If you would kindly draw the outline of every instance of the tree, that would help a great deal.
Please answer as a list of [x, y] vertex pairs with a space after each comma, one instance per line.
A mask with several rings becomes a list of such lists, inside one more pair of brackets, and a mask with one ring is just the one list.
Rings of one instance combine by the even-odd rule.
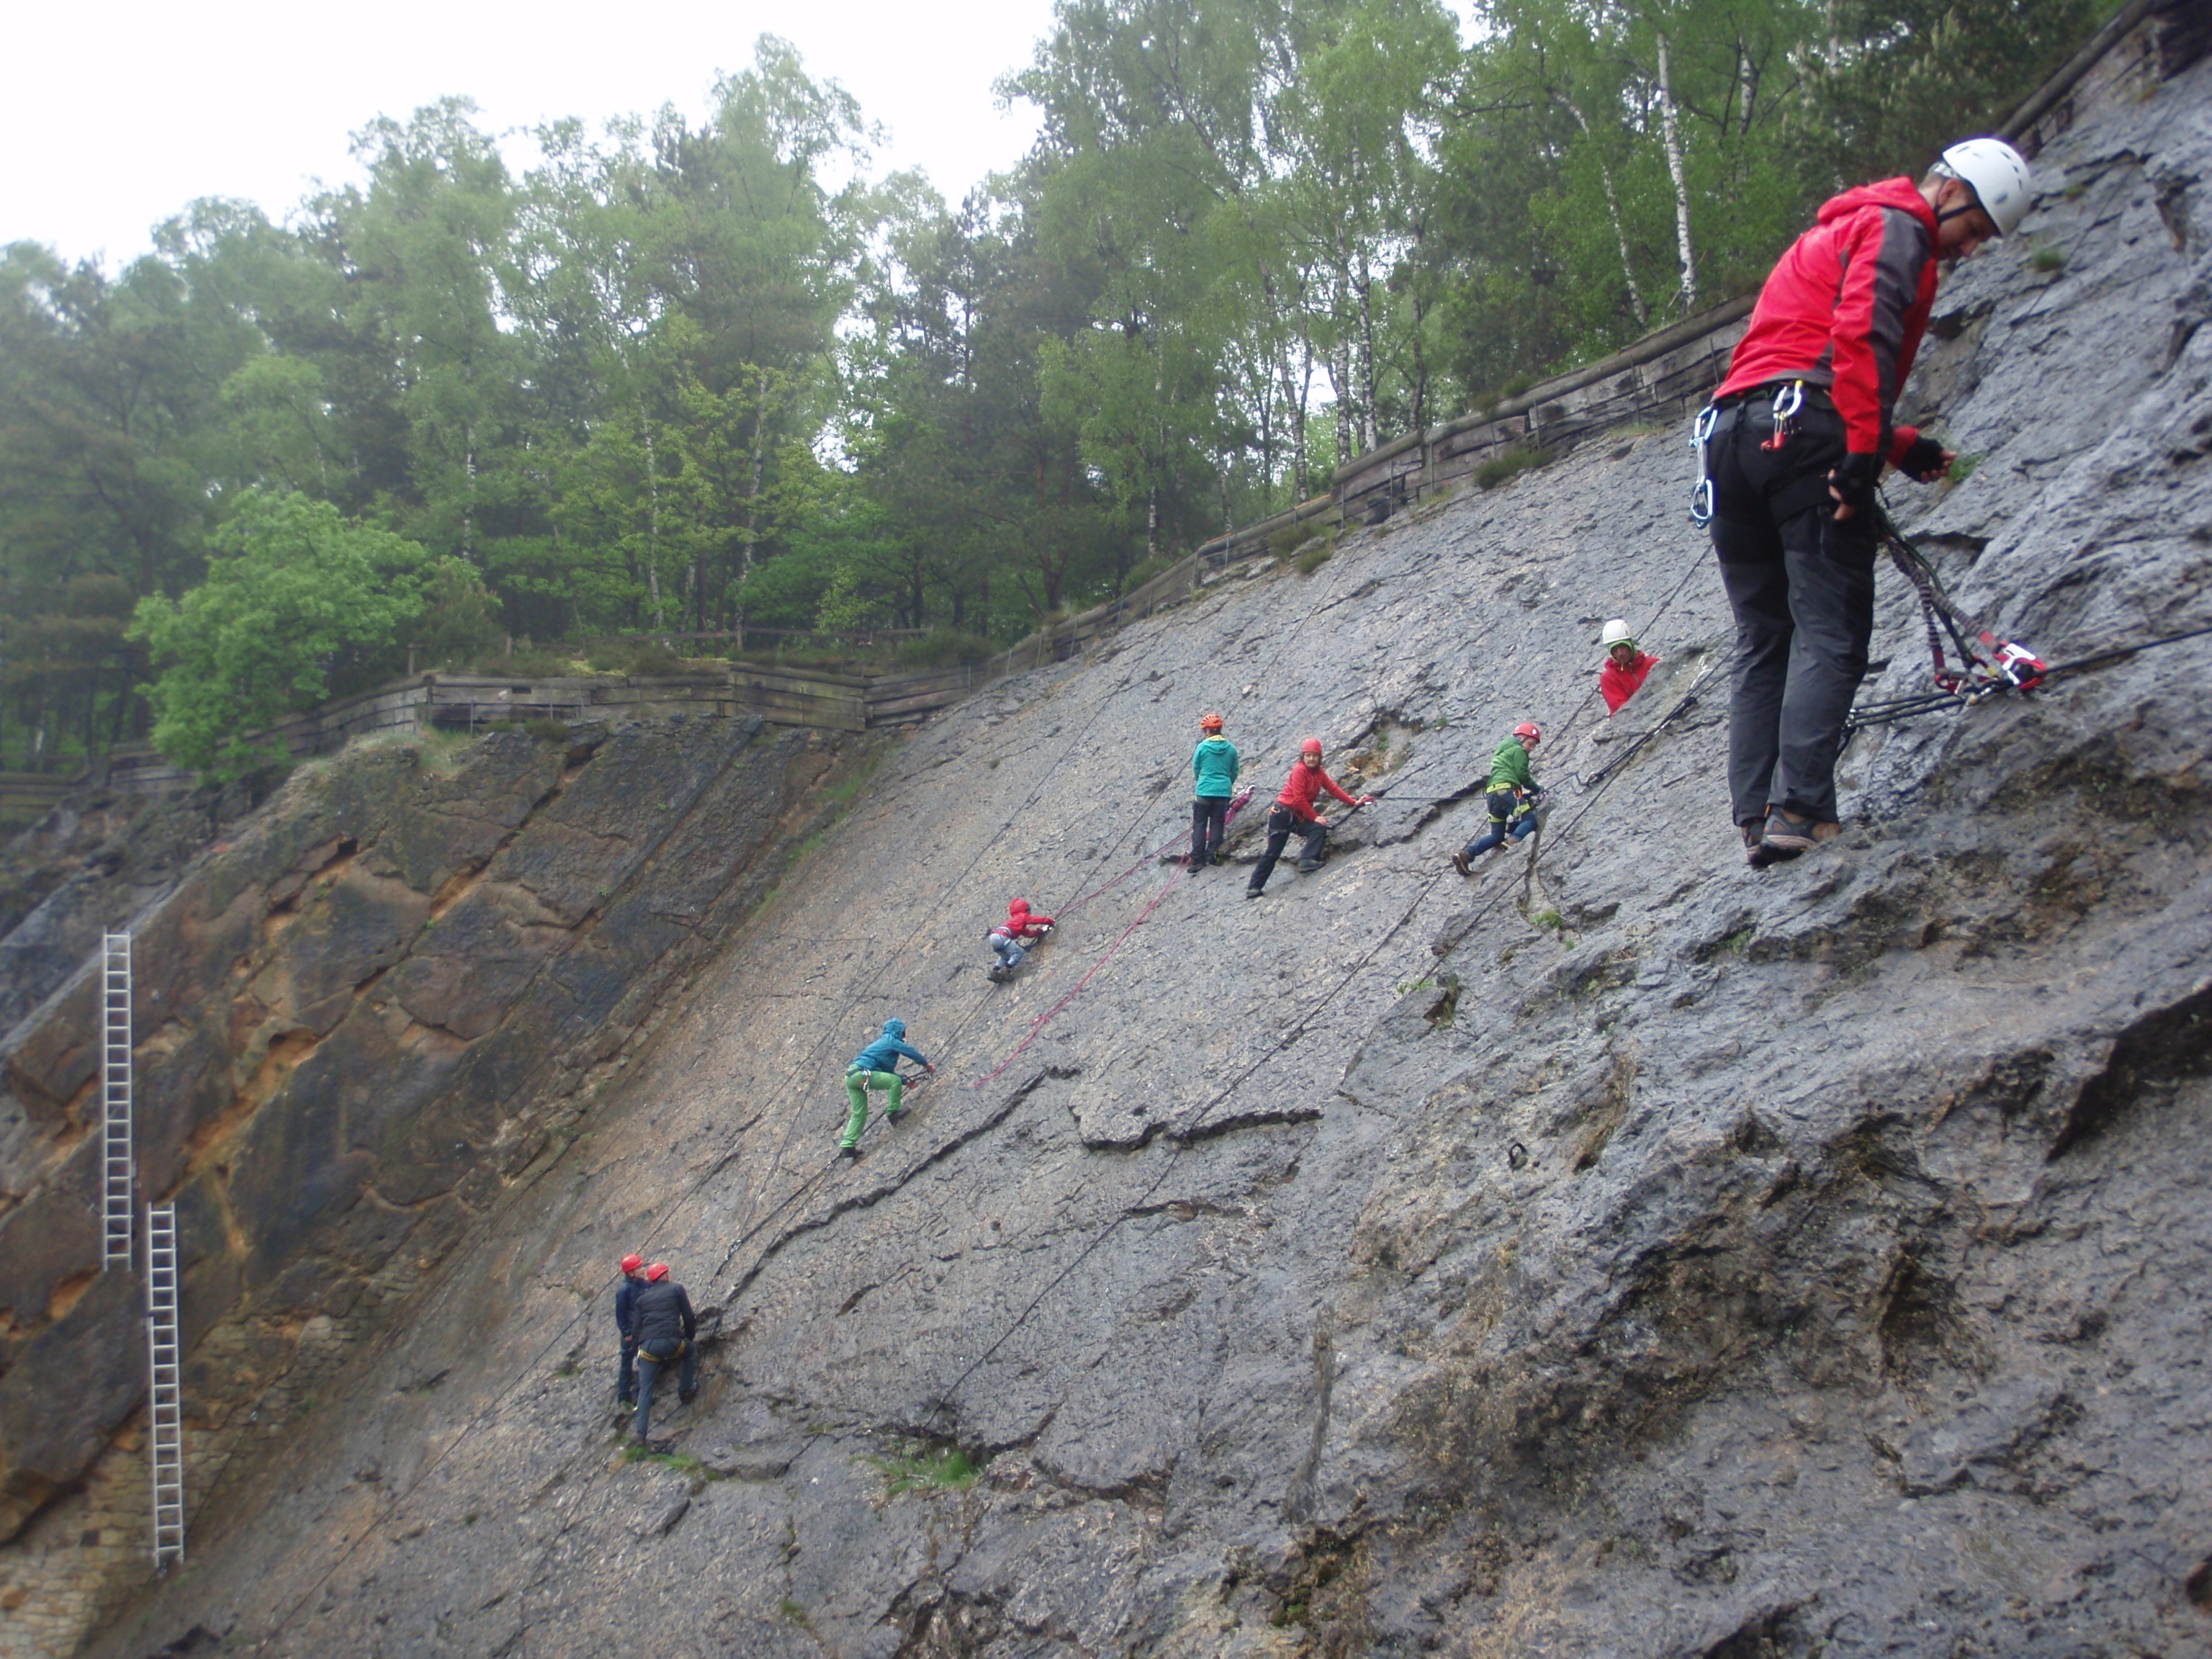
[[176, 601], [150, 596], [140, 601], [129, 634], [149, 647], [161, 676], [146, 691], [155, 709], [154, 742], [166, 757], [215, 780], [228, 780], [285, 757], [283, 744], [264, 732], [282, 714], [307, 710], [332, 694], [333, 678], [362, 679], [384, 665], [401, 627], [421, 613], [422, 548], [391, 532], [344, 520], [334, 506], [299, 495], [253, 493], [213, 538], [206, 580]]

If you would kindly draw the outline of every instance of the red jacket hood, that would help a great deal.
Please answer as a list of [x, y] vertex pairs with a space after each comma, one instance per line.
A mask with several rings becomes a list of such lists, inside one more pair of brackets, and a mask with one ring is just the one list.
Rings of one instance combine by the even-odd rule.
[[1827, 200], [1818, 211], [1817, 221], [1824, 225], [1869, 206], [1908, 211], [1922, 221], [1932, 235], [1938, 229], [1935, 213], [1911, 178], [1902, 176], [1851, 189]]
[[1010, 902], [1009, 908], [1009, 918], [1018, 918], [1028, 915], [1030, 908], [1025, 900], [1017, 899]]

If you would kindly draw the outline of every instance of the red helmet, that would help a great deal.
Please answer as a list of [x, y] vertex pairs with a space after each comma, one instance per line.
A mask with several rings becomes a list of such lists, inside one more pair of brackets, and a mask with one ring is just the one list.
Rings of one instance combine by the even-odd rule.
[[1540, 730], [1534, 723], [1523, 721], [1514, 728], [1513, 736], [1525, 743], [1540, 741], [1541, 737]]
[[635, 1273], [645, 1266], [642, 1256], [634, 1253], [626, 1255], [621, 1260], [620, 1266], [621, 1270], [625, 1275]]
[[1224, 718], [1218, 712], [1209, 712], [1203, 715], [1199, 723], [1202, 730], [1209, 732], [1220, 732], [1224, 727]]
[[670, 1272], [669, 1265], [665, 1262], [655, 1262], [647, 1268], [646, 1276], [648, 1283], [656, 1283], [666, 1278]]
[[1303, 742], [1301, 752], [1303, 756], [1320, 756], [1323, 750], [1322, 743], [1316, 738], [1309, 738]]

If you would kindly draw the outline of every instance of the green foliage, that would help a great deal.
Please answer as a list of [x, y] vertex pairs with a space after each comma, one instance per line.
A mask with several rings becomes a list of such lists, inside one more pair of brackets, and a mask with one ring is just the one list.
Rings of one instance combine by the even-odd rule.
[[990, 641], [973, 634], [942, 629], [920, 637], [901, 641], [894, 652], [894, 660], [899, 668], [914, 671], [981, 661], [993, 654], [994, 647]]
[[[396, 672], [410, 642], [424, 665], [565, 674], [573, 651], [498, 646], [653, 632], [841, 634], [884, 625], [998, 642], [1138, 585], [1199, 542], [1326, 491], [1331, 471], [1381, 441], [1504, 398], [1669, 319], [1746, 290], [1837, 187], [1924, 166], [1950, 137], [1991, 129], [2118, 0], [1682, 0], [1665, 8], [1480, 0], [1465, 21], [1439, 1], [1063, 0], [1030, 60], [999, 87], [1036, 112], [1040, 140], [1021, 166], [949, 204], [917, 175], [862, 176], [872, 132], [852, 99], [768, 36], [706, 112], [542, 128], [520, 173], [465, 99], [373, 121], [356, 136], [358, 181], [316, 193], [279, 224], [238, 203], [198, 201], [156, 229], [154, 252], [113, 274], [25, 243], [0, 249], [1, 763], [52, 769], [161, 725], [179, 749], [234, 768], [250, 724], [295, 704], [304, 670], [255, 663], [234, 696], [137, 690], [193, 653], [150, 662], [142, 602], [181, 603], [240, 555], [221, 538], [253, 501], [301, 498], [422, 551], [395, 634], [357, 606], [327, 653], [330, 690]], [[1294, 526], [1272, 538], [1280, 557], [1307, 544]]]
[[2063, 269], [2069, 258], [2064, 248], [2053, 245], [2036, 248], [2027, 259], [2030, 268], [2039, 273], [2055, 273]]
[[884, 1456], [867, 1455], [864, 1460], [884, 1477], [886, 1497], [913, 1491], [963, 1491], [973, 1486], [981, 1473], [981, 1467], [958, 1447], [918, 1442], [903, 1446], [898, 1452]]
[[1525, 471], [1547, 466], [1556, 458], [1553, 453], [1535, 446], [1516, 446], [1503, 451], [1477, 465], [1472, 475], [1478, 488], [1486, 491], [1506, 483]]
[[1336, 550], [1336, 539], [1332, 536], [1317, 540], [1298, 554], [1295, 561], [1296, 568], [1301, 575], [1310, 575], [1329, 559]]
[[151, 595], [138, 603], [130, 636], [145, 642], [161, 672], [148, 692], [155, 713], [153, 740], [167, 758], [211, 778], [227, 780], [286, 757], [280, 740], [251, 738], [285, 713], [308, 709], [331, 695], [333, 663], [365, 668], [385, 661], [399, 628], [419, 613], [422, 550], [391, 532], [346, 521], [333, 506], [295, 493], [272, 495], [253, 491], [213, 539], [205, 581], [176, 602]]
[[488, 653], [502, 641], [496, 599], [484, 586], [477, 569], [462, 560], [450, 556], [435, 561], [423, 586], [419, 620], [411, 631], [422, 651], [422, 666], [441, 665], [466, 661]]

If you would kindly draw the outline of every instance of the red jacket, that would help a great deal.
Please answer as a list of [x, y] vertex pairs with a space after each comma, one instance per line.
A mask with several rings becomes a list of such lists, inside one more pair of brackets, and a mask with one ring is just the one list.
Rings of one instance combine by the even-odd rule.
[[1302, 759], [1294, 764], [1285, 785], [1277, 799], [1277, 804], [1288, 808], [1302, 821], [1310, 821], [1316, 816], [1314, 807], [1321, 790], [1324, 788], [1346, 805], [1358, 805], [1357, 799], [1343, 790], [1320, 766], [1307, 766]]
[[1017, 900], [1010, 902], [1008, 918], [992, 931], [1018, 940], [1026, 940], [1036, 937], [1043, 928], [1055, 925], [1053, 917], [1030, 912], [1025, 901]]
[[1935, 213], [1910, 179], [1901, 177], [1847, 191], [1822, 205], [1815, 227], [1800, 237], [1770, 274], [1717, 397], [1744, 392], [1773, 380], [1800, 378], [1827, 388], [1845, 424], [1849, 452], [1883, 454], [1894, 465], [1918, 434], [1913, 427], [1891, 428], [1896, 398], [1911, 369], [1928, 321], [1937, 284]]
[[1639, 652], [1634, 655], [1629, 666], [1624, 668], [1608, 653], [1601, 672], [1601, 691], [1607, 705], [1608, 714], [1616, 713], [1639, 689], [1658, 660], [1656, 657]]

